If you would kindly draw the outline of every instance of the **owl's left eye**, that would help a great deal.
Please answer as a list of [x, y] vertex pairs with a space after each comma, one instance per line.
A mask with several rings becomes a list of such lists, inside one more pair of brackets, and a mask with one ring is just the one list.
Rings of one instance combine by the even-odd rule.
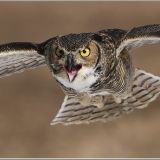
[[64, 53], [65, 52], [61, 49], [57, 48], [55, 54], [58, 55], [56, 56], [60, 58], [63, 57]]
[[90, 49], [88, 48], [86, 48], [80, 51], [80, 55], [83, 57], [88, 57], [90, 54]]

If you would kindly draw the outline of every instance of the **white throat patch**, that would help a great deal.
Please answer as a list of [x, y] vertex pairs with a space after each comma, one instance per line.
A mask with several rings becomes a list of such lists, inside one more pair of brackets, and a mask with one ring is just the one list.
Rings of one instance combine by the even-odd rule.
[[62, 84], [66, 87], [69, 88], [71, 88], [79, 92], [81, 92], [88, 91], [89, 87], [93, 84], [95, 83], [98, 78], [99, 77], [94, 74], [94, 70], [93, 69], [89, 69], [85, 67], [82, 67], [79, 72], [78, 72], [76, 77], [73, 82], [70, 82], [69, 79], [65, 79], [62, 77], [61, 77], [54, 75], [55, 78]]

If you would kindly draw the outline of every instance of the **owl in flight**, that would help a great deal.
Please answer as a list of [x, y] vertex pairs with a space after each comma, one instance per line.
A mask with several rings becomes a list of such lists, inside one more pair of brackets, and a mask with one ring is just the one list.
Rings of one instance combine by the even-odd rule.
[[64, 124], [73, 124], [88, 123], [98, 121], [104, 121], [111, 120], [125, 113], [129, 113], [135, 109], [140, 109], [146, 107], [151, 102], [157, 98], [160, 93], [160, 77], [156, 76], [134, 67], [130, 56], [130, 52], [133, 48], [140, 47], [147, 44], [151, 44], [160, 43], [160, 25], [154, 24], [156, 25], [150, 25], [137, 27], [127, 31], [119, 29], [107, 29], [96, 32], [75, 34], [70, 34], [62, 36], [56, 36], [42, 43], [17, 42], [0, 45], [0, 77], [3, 77], [29, 69], [48, 64], [47, 65], [53, 76], [59, 84], [65, 94], [64, 101], [58, 113], [51, 124], [63, 123]]

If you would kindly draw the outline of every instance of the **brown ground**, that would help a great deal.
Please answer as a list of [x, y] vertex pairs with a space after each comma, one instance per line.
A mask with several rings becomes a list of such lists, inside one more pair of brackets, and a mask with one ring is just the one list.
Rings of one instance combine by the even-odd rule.
[[[136, 111], [117, 120], [107, 123], [96, 123], [89, 125], [80, 125], [67, 127], [62, 125], [50, 126], [50, 122], [60, 107], [64, 95], [52, 77], [47, 68], [41, 68], [9, 77], [0, 80], [0, 157], [160, 157], [160, 99], [156, 100], [146, 109]], [[14, 41], [33, 41], [40, 42], [58, 34], [67, 34], [73, 32], [81, 32], [96, 31], [107, 28], [119, 28], [128, 29], [132, 27], [147, 24], [160, 23], [160, 2], [64, 2], [0, 2], [0, 43], [4, 43]], [[136, 50], [134, 55], [134, 59], [137, 66], [142, 67], [146, 70], [159, 75], [160, 69], [160, 47], [157, 45], [140, 48]]]

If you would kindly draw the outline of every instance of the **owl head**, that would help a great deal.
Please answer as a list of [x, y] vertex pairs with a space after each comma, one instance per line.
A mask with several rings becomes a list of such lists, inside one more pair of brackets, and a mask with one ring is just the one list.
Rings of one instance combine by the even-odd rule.
[[93, 84], [96, 82], [99, 77], [99, 73], [100, 75], [102, 70], [101, 70], [103, 63], [104, 60], [105, 62], [106, 49], [106, 45], [102, 48], [103, 42], [103, 37], [95, 33], [83, 33], [79, 34], [71, 34], [63, 36], [59, 36], [55, 37], [52, 41], [52, 45], [49, 45], [50, 47], [47, 52], [47, 60], [51, 70], [52, 71], [54, 76], [57, 80], [59, 82], [63, 85], [67, 87], [71, 88], [77, 91], [83, 91], [87, 89]]

